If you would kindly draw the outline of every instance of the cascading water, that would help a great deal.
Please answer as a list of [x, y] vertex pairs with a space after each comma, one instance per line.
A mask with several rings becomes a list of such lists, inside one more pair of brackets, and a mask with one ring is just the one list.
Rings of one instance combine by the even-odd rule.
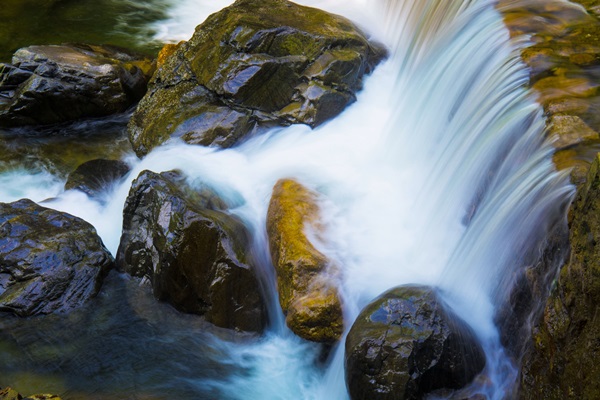
[[[285, 327], [274, 289], [275, 281], [266, 243], [265, 218], [272, 187], [278, 179], [291, 176], [321, 193], [328, 242], [320, 249], [343, 266], [342, 289], [348, 326], [365, 304], [390, 287], [406, 283], [436, 284], [453, 307], [476, 331], [485, 348], [488, 360], [486, 385], [473, 386], [470, 393], [482, 393], [492, 399], [509, 398], [516, 382], [516, 367], [503, 352], [493, 317], [509, 293], [515, 269], [524, 266], [519, 261], [545, 233], [547, 216], [557, 214], [572, 192], [564, 177], [553, 170], [550, 147], [543, 143], [542, 113], [525, 88], [527, 74], [492, 0], [390, 0], [373, 6], [359, 0], [320, 2], [306, 0], [301, 3], [348, 15], [389, 46], [393, 55], [368, 78], [357, 102], [336, 119], [312, 131], [304, 125], [275, 130], [227, 151], [174, 143], [157, 149], [141, 161], [130, 159], [133, 169], [124, 183], [108, 195], [106, 203], [100, 204], [74, 192], [58, 193], [57, 180], [42, 172], [27, 177], [49, 189], [40, 193], [23, 186], [23, 174], [6, 174], [1, 177], [0, 200], [9, 202], [21, 196], [38, 200], [57, 195], [44, 205], [72, 213], [92, 222], [114, 255], [120, 236], [122, 209], [132, 180], [145, 168], [158, 172], [178, 168], [186, 173], [191, 184], [210, 184], [227, 200], [254, 231], [256, 254], [271, 306], [271, 326], [264, 338], [239, 342], [185, 328], [155, 332], [162, 344], [180, 341], [184, 347], [170, 346], [165, 361], [155, 356], [148, 361], [138, 360], [138, 374], [157, 369], [148, 363], [165, 363], [169, 377], [162, 377], [161, 383], [150, 387], [153, 393], [191, 398], [252, 399], [347, 399], [343, 368], [343, 346], [336, 346], [326, 364], [318, 363], [319, 347], [299, 340]], [[214, 11], [228, 2], [184, 1], [175, 5], [173, 19], [162, 25], [161, 38], [182, 39], [190, 36], [199, 15], [195, 12], [193, 21], [176, 15], [191, 15], [188, 9]], [[194, 356], [215, 370], [225, 371], [222, 376], [201, 368], [191, 371], [184, 361]], [[131, 331], [119, 330], [122, 343], [139, 339]], [[117, 368], [111, 363], [101, 375], [106, 383]], [[136, 356], [124, 354], [116, 362]]]

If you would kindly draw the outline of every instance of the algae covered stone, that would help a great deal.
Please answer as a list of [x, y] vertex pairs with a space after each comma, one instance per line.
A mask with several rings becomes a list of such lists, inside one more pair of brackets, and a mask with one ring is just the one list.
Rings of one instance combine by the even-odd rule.
[[389, 290], [373, 301], [361, 311], [346, 338], [345, 372], [347, 385], [351, 399], [388, 400], [421, 399], [433, 391], [441, 389], [459, 389], [468, 384], [484, 367], [486, 362], [483, 350], [471, 328], [455, 314], [450, 309], [431, 287], [406, 285]]
[[255, 332], [261, 331], [266, 324], [266, 314], [259, 282], [249, 259], [250, 249], [250, 236], [242, 221], [226, 211], [227, 205], [208, 189], [201, 193], [188, 186], [183, 175], [176, 171], [158, 173], [143, 171], [133, 183], [124, 208], [123, 230], [117, 256], [117, 267], [131, 275], [148, 279], [151, 284], [155, 298], [168, 302], [181, 311], [204, 315], [206, 320], [220, 327]]
[[343, 331], [343, 318], [341, 300], [336, 284], [339, 271], [335, 264], [316, 248], [308, 238], [309, 230], [318, 234], [320, 227], [320, 211], [315, 193], [292, 179], [282, 179], [275, 185], [269, 207], [267, 218], [267, 230], [272, 260], [276, 270], [280, 304], [286, 316], [286, 322], [292, 331], [302, 338], [317, 342], [333, 342], [339, 339]]
[[169, 49], [175, 52], [164, 59], [149, 85], [149, 91], [140, 103], [129, 125], [129, 134], [134, 149], [138, 156], [143, 156], [156, 146], [172, 138], [182, 138], [186, 143], [229, 147], [262, 126], [284, 125], [303, 123], [314, 127], [341, 112], [347, 105], [355, 100], [355, 92], [361, 88], [363, 75], [370, 72], [385, 55], [385, 50], [379, 45], [369, 42], [364, 34], [345, 18], [283, 0], [238, 0], [232, 5], [212, 15], [198, 27], [190, 40]]
[[36, 394], [25, 397], [10, 387], [7, 387], [3, 389], [0, 388], [0, 400], [62, 400], [59, 396], [51, 394]]

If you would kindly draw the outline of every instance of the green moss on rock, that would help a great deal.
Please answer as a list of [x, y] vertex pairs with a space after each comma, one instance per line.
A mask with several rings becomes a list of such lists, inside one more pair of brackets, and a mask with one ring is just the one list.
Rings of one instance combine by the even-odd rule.
[[345, 18], [283, 0], [262, 0], [258, 1], [238, 0], [234, 4], [211, 16], [198, 27], [190, 40], [179, 45], [175, 52], [164, 60], [150, 84], [149, 92], [142, 100], [129, 126], [130, 139], [138, 156], [143, 156], [154, 147], [174, 137], [196, 144], [230, 147], [259, 127], [303, 123], [314, 127], [336, 115], [355, 99], [355, 92], [361, 88], [363, 75], [370, 72], [385, 55], [385, 50], [379, 45], [369, 42], [363, 33]]
[[597, 314], [600, 300], [600, 220], [600, 153], [592, 164], [586, 182], [581, 188], [571, 211], [570, 240], [572, 249], [569, 261], [561, 270], [556, 286], [547, 302], [542, 318], [534, 330], [533, 347], [524, 359], [521, 395], [522, 399], [594, 399], [600, 397], [600, 365], [596, 362], [600, 356], [600, 319]]
[[292, 331], [302, 338], [317, 342], [333, 342], [340, 339], [343, 330], [343, 319], [341, 301], [336, 285], [337, 268], [326, 256], [316, 249], [307, 236], [307, 231], [317, 232], [321, 231], [319, 209], [316, 194], [294, 180], [286, 179], [278, 181], [274, 188], [267, 215], [267, 230], [271, 255], [276, 271], [280, 304], [286, 316], [286, 322]]

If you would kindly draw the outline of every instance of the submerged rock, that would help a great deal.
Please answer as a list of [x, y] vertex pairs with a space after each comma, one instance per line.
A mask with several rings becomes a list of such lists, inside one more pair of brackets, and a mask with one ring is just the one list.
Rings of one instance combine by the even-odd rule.
[[60, 396], [49, 394], [38, 394], [32, 395], [25, 397], [10, 387], [7, 387], [3, 389], [0, 388], [0, 400], [61, 400]]
[[19, 316], [27, 316], [57, 312], [66, 312], [79, 306], [99, 291], [104, 278], [114, 262], [112, 257], [91, 225], [81, 219], [65, 213], [42, 207], [27, 199], [11, 203], [0, 203], [0, 311], [10, 312]]
[[157, 299], [169, 302], [181, 311], [204, 315], [206, 320], [220, 327], [238, 329], [244, 331], [261, 331], [266, 324], [266, 315], [258, 280], [248, 258], [249, 251], [249, 234], [243, 223], [225, 210], [226, 206], [215, 194], [208, 190], [200, 194], [189, 187], [180, 173], [173, 171], [159, 174], [144, 170], [133, 183], [124, 208], [123, 231], [117, 255], [117, 264], [120, 269], [134, 276], [147, 278], [151, 282], [154, 294]]
[[385, 293], [362, 310], [346, 338], [346, 381], [351, 399], [389, 400], [422, 399], [427, 394], [439, 389], [459, 389], [468, 384], [485, 367], [485, 355], [471, 328], [450, 310], [432, 288], [421, 286], [400, 286]]
[[32, 46], [20, 49], [13, 55], [12, 64], [0, 64], [0, 126], [5, 128], [21, 126], [54, 124], [84, 118], [104, 116], [124, 111], [143, 96], [146, 90], [146, 85], [153, 69], [151, 60], [140, 56], [129, 54], [124, 50], [108, 46], [78, 45], [68, 45], [56, 46]]
[[385, 55], [383, 48], [368, 41], [363, 33], [345, 18], [283, 0], [238, 0], [234, 4], [211, 16], [199, 26], [191, 39], [167, 50], [175, 50], [162, 64], [150, 83], [147, 95], [142, 99], [129, 125], [129, 134], [134, 149], [138, 156], [143, 156], [156, 146], [172, 138], [182, 138], [186, 143], [230, 147], [259, 126], [284, 125], [303, 123], [314, 127], [338, 114], [355, 99], [354, 93], [361, 88], [363, 75], [370, 72]]
[[567, 263], [562, 267], [559, 277], [551, 294], [546, 303], [543, 314], [533, 329], [533, 342], [529, 352], [524, 355], [520, 399], [593, 399], [600, 398], [600, 366], [597, 361], [600, 356], [600, 319], [598, 315], [598, 304], [600, 304], [600, 245], [598, 239], [600, 235], [600, 154], [598, 154], [591, 166], [586, 183], [580, 189], [571, 211], [570, 235], [571, 255]]
[[337, 268], [327, 257], [316, 249], [307, 236], [307, 229], [319, 233], [319, 208], [316, 194], [293, 180], [286, 179], [278, 181], [274, 188], [267, 215], [267, 231], [272, 259], [276, 270], [280, 304], [286, 316], [286, 322], [290, 329], [299, 336], [308, 340], [327, 343], [339, 340], [343, 331], [343, 317], [340, 296], [336, 287]]
[[70, 174], [65, 184], [65, 190], [77, 189], [85, 193], [92, 198], [96, 198], [102, 195], [114, 182], [119, 180], [125, 176], [131, 169], [127, 163], [119, 160], [96, 159], [88, 161], [77, 167], [77, 169]]

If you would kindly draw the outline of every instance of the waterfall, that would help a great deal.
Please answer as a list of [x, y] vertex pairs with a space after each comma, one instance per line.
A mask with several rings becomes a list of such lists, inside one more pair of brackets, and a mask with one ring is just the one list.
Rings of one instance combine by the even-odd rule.
[[[178, 168], [185, 172], [191, 185], [210, 184], [233, 206], [233, 211], [250, 226], [255, 238], [254, 250], [270, 301], [271, 325], [265, 337], [251, 342], [231, 342], [210, 336], [202, 348], [182, 349], [182, 354], [219, 353], [218, 363], [231, 372], [222, 378], [206, 375], [173, 377], [172, 386], [181, 385], [199, 398], [247, 399], [347, 399], [343, 368], [343, 344], [335, 347], [326, 363], [319, 362], [319, 346], [299, 340], [285, 327], [275, 291], [275, 280], [266, 242], [265, 218], [272, 187], [279, 178], [293, 177], [321, 194], [327, 245], [320, 249], [342, 267], [342, 291], [348, 328], [363, 307], [388, 288], [407, 283], [437, 285], [457, 313], [473, 327], [485, 347], [488, 360], [485, 385], [475, 385], [471, 391], [495, 400], [509, 397], [516, 383], [517, 367], [502, 348], [494, 318], [498, 307], [506, 300], [521, 260], [545, 237], [549, 217], [558, 214], [573, 191], [565, 176], [554, 171], [549, 143], [544, 142], [542, 112], [526, 86], [528, 73], [519, 59], [518, 49], [524, 43], [512, 41], [492, 0], [382, 0], [375, 4], [361, 0], [320, 2], [307, 0], [298, 2], [349, 16], [391, 49], [392, 56], [367, 79], [357, 101], [339, 117], [313, 130], [303, 125], [276, 129], [226, 151], [174, 143], [156, 149], [143, 160], [130, 159], [133, 169], [124, 183], [113, 189], [107, 202], [100, 204], [74, 192], [61, 193], [52, 177], [38, 173], [27, 178], [48, 188], [40, 194], [23, 186], [23, 173], [1, 176], [0, 200], [11, 201], [21, 195], [40, 200], [54, 196], [45, 205], [77, 215], [94, 224], [109, 249], [115, 254], [120, 236], [123, 205], [132, 181], [144, 168], [158, 172]], [[172, 19], [160, 25], [159, 37], [175, 41], [189, 37], [200, 12], [212, 12], [228, 3], [224, 1], [182, 0], [172, 8]]]

